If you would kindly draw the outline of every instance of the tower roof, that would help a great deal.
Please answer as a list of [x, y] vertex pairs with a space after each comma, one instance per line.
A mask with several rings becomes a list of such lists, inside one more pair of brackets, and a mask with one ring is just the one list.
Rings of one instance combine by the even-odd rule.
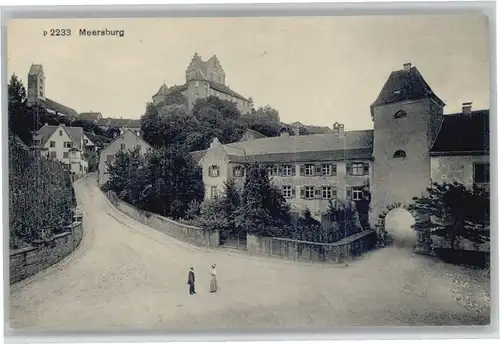
[[416, 67], [411, 67], [411, 64], [405, 64], [403, 70], [395, 71], [392, 72], [389, 77], [376, 100], [371, 106], [372, 117], [373, 115], [373, 108], [376, 106], [389, 104], [411, 100], [432, 99], [442, 106], [446, 105], [432, 90]]
[[156, 94], [155, 93], [155, 97], [157, 95], [164, 95], [168, 93], [168, 85], [167, 87], [166, 83], [163, 83]]
[[32, 64], [29, 73], [29, 75], [34, 75], [38, 74], [43, 73], [43, 68], [42, 64]]

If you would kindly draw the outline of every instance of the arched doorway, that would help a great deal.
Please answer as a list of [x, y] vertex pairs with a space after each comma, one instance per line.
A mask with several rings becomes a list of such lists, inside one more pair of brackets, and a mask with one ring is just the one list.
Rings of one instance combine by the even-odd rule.
[[414, 248], [417, 244], [419, 240], [418, 232], [412, 228], [416, 221], [414, 215], [408, 210], [404, 204], [395, 204], [390, 206], [383, 212], [379, 215], [380, 223], [380, 233], [384, 237], [388, 237], [393, 246], [402, 247]]

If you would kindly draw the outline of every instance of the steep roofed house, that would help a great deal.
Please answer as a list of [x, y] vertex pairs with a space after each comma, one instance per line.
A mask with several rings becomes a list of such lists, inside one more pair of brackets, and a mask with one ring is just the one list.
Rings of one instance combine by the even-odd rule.
[[195, 53], [185, 73], [186, 77], [185, 84], [168, 88], [165, 83], [161, 86], [156, 94], [152, 97], [154, 105], [160, 103], [166, 95], [173, 91], [180, 91], [188, 100], [188, 109], [191, 110], [197, 99], [203, 99], [211, 96], [215, 96], [222, 99], [234, 102], [242, 113], [248, 113], [251, 108], [251, 102], [246, 98], [232, 90], [226, 83], [226, 76], [221, 64], [216, 55], [205, 61], [196, 53]]
[[36, 132], [33, 137], [33, 143], [32, 150], [39, 151], [43, 154], [58, 160], [65, 164], [75, 176], [80, 177], [88, 172], [88, 163], [85, 159], [84, 155], [85, 145], [85, 135], [82, 127], [69, 127], [62, 124], [58, 126], [51, 126], [46, 124]]
[[370, 200], [370, 225], [374, 228], [380, 225], [381, 217], [395, 204], [410, 204], [414, 196], [419, 196], [425, 192], [431, 181], [458, 181], [470, 186], [475, 184], [488, 186], [489, 182], [489, 110], [472, 111], [469, 103], [464, 104], [462, 113], [443, 115], [444, 102], [438, 98], [417, 69], [406, 63], [401, 70], [392, 72], [370, 110], [374, 125], [374, 130], [344, 131], [344, 125], [335, 123], [329, 134], [298, 135], [290, 136], [284, 129], [279, 137], [262, 138], [222, 145], [215, 137], [208, 150], [192, 153], [202, 167], [206, 198], [211, 199], [222, 191], [224, 182], [233, 177], [241, 188], [245, 175], [244, 163], [258, 162], [267, 165], [272, 183], [280, 188], [296, 216], [307, 207], [319, 221], [325, 213], [330, 199]]
[[78, 114], [75, 110], [46, 97], [45, 78], [42, 64], [32, 64], [28, 76], [28, 88], [27, 103], [29, 107], [36, 104], [44, 108], [49, 113], [70, 118], [77, 118]]
[[116, 153], [120, 151], [127, 151], [139, 148], [140, 153], [145, 153], [154, 149], [133, 130], [127, 129], [119, 135], [100, 151], [98, 167], [98, 182], [100, 186], [104, 185], [109, 179], [109, 175], [107, 172], [107, 163], [111, 163], [114, 161]]

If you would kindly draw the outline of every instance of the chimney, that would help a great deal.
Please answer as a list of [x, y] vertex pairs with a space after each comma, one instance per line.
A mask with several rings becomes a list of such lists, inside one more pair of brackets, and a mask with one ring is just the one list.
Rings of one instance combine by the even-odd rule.
[[462, 103], [462, 110], [463, 114], [470, 114], [472, 111], [472, 102], [465, 102], [467, 103]]
[[337, 135], [344, 135], [344, 124], [341, 124], [337, 122], [333, 124], [333, 133]]
[[405, 71], [409, 71], [411, 69], [412, 65], [412, 64], [408, 62], [408, 63], [403, 64], [403, 70]]

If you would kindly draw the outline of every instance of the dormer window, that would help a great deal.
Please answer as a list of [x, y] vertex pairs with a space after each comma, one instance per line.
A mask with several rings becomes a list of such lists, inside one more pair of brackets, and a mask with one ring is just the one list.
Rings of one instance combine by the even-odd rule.
[[407, 113], [403, 110], [401, 110], [397, 111], [394, 115], [394, 118], [397, 119], [403, 118], [407, 117]]
[[393, 155], [393, 158], [405, 158], [406, 156], [406, 155], [405, 151], [401, 150], [397, 150]]

